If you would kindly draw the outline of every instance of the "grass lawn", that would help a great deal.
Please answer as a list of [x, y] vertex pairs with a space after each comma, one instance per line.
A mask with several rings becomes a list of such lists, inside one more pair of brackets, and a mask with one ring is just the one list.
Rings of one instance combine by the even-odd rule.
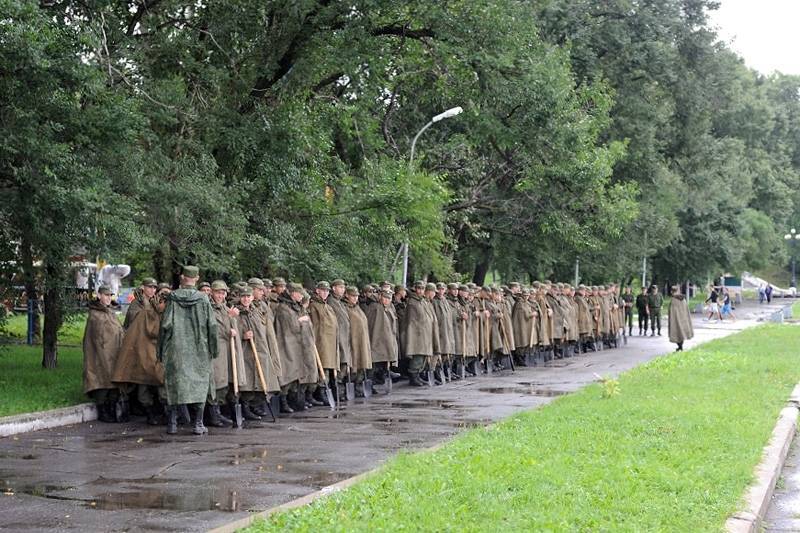
[[78, 348], [59, 347], [58, 369], [46, 370], [41, 367], [41, 347], [17, 346], [5, 346], [0, 348], [0, 416], [10, 415], [68, 406], [89, 401], [82, 391], [82, 350]]
[[800, 302], [797, 302], [793, 304], [792, 309], [792, 314], [793, 318], [800, 319]]
[[257, 522], [249, 531], [580, 531], [584, 530], [621, 531], [663, 530], [676, 531], [720, 531], [727, 516], [736, 509], [787, 396], [800, 378], [800, 328], [783, 325], [767, 325], [703, 345], [694, 350], [662, 357], [624, 374], [619, 380], [619, 394], [603, 400], [599, 383], [536, 410], [524, 412], [489, 427], [475, 429], [458, 436], [437, 451], [399, 455], [373, 476], [345, 491], [326, 497], [308, 506]]
[[[79, 346], [81, 345], [87, 317], [87, 312], [79, 312], [69, 317], [62, 326], [59, 332], [58, 340], [60, 344]], [[10, 317], [7, 322], [6, 329], [9, 335], [13, 338], [24, 341], [27, 337], [27, 316], [21, 313]], [[39, 318], [43, 325], [44, 318], [43, 316]], [[117, 315], [121, 317], [121, 321], [124, 320], [124, 315]]]

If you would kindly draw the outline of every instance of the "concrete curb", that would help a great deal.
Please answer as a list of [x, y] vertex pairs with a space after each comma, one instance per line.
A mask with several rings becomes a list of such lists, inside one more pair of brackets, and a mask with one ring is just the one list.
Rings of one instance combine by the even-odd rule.
[[787, 406], [781, 410], [780, 414], [768, 443], [764, 449], [762, 459], [754, 471], [755, 481], [748, 489], [744, 499], [744, 508], [727, 519], [725, 526], [726, 531], [732, 533], [755, 533], [761, 530], [761, 523], [771, 502], [772, 496], [796, 432], [800, 403], [800, 384], [797, 384], [792, 392], [787, 402]]
[[28, 432], [97, 420], [98, 416], [95, 404], [91, 403], [85, 403], [73, 406], [51, 410], [4, 417], [0, 417], [0, 438]]

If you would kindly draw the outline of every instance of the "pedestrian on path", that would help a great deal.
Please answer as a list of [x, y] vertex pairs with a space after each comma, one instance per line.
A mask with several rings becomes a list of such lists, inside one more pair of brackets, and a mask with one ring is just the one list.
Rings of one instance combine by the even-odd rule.
[[729, 316], [734, 320], [736, 320], [735, 314], [733, 313], [733, 309], [729, 292], [730, 291], [725, 287], [723, 297], [723, 303], [721, 313], [722, 318]]
[[672, 287], [672, 297], [670, 301], [668, 313], [668, 319], [669, 341], [677, 344], [676, 351], [682, 351], [684, 342], [693, 337], [693, 328], [689, 312], [688, 303], [685, 297], [680, 291], [680, 287], [676, 285]]

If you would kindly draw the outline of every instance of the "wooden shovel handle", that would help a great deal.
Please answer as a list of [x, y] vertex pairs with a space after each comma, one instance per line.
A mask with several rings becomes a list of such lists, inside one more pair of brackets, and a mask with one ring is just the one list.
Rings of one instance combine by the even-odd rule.
[[267, 394], [267, 388], [266, 383], [263, 372], [254, 340], [252, 338], [249, 339], [251, 347], [254, 357], [256, 367], [259, 379], [264, 393]]
[[238, 378], [238, 373], [236, 356], [235, 343], [234, 337], [231, 336], [230, 341], [231, 360], [232, 366], [232, 374], [234, 394], [237, 397], [239, 393]]
[[320, 378], [324, 385], [327, 386], [327, 380], [322, 366], [321, 359], [315, 344], [313, 345], [316, 363]]

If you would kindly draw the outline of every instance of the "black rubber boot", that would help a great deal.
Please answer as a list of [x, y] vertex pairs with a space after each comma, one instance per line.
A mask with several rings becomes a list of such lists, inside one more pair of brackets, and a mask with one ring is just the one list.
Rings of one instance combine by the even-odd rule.
[[261, 417], [267, 416], [268, 410], [266, 406], [266, 401], [261, 402], [254, 402], [250, 407], [253, 413]]
[[194, 425], [192, 430], [193, 434], [198, 435], [202, 435], [208, 433], [207, 429], [203, 423], [203, 415], [205, 403], [199, 403], [197, 404], [193, 404], [194, 418]]
[[221, 410], [221, 407], [218, 403], [212, 406], [213, 411], [215, 409], [216, 414], [221, 422], [226, 426], [233, 426], [233, 420], [224, 415]]
[[415, 387], [423, 387], [427, 385], [421, 381], [418, 373], [409, 373], [409, 385]]
[[150, 406], [146, 407], [146, 415], [147, 419], [146, 422], [148, 425], [155, 426], [160, 425], [161, 421], [161, 407], [158, 403]]
[[245, 420], [257, 421], [263, 419], [258, 415], [257, 415], [251, 411], [249, 404], [246, 400], [241, 402], [242, 410], [242, 415]]
[[307, 404], [311, 404], [313, 406], [321, 406], [326, 405], [321, 401], [316, 399], [313, 394], [312, 391], [308, 390], [306, 392], [306, 402]]
[[221, 419], [221, 414], [218, 405], [212, 404], [207, 405], [208, 425], [212, 427], [224, 427], [229, 424], [224, 423]]
[[182, 405], [176, 406], [178, 419], [178, 425], [188, 425], [191, 423], [191, 419], [189, 411], [187, 405], [183, 404]]
[[116, 418], [113, 405], [107, 401], [101, 404], [97, 404], [96, 406], [98, 413], [98, 420], [105, 423], [116, 423]]
[[281, 394], [280, 397], [280, 412], [283, 413], [289, 414], [294, 413], [294, 409], [292, 409], [289, 405], [287, 397], [285, 394]]
[[177, 406], [167, 406], [167, 434], [177, 434]]

